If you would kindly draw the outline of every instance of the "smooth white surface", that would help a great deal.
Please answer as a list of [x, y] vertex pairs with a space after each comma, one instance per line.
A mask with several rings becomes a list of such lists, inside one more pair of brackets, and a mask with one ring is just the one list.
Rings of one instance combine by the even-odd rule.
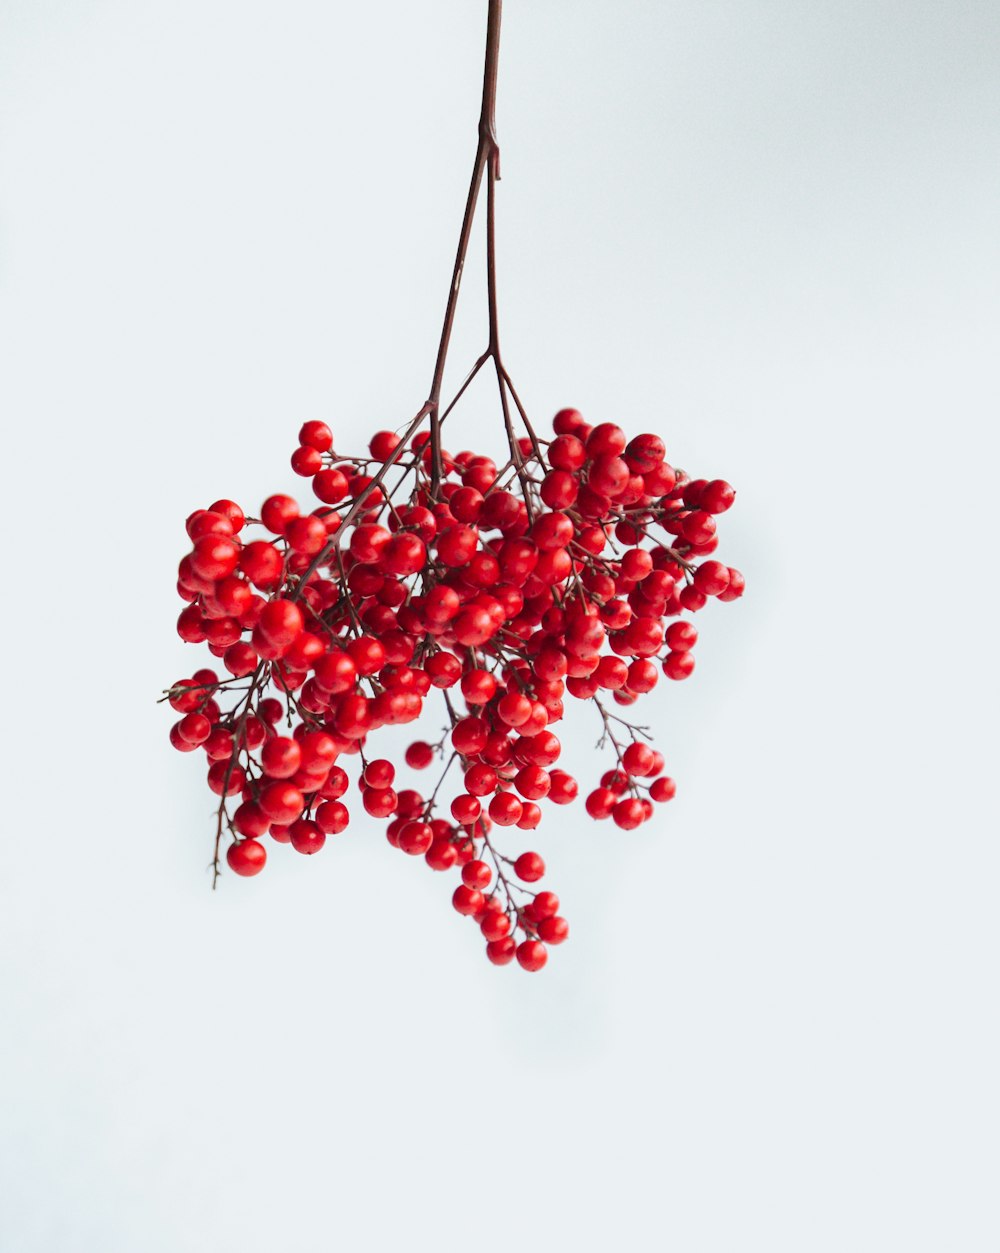
[[[211, 805], [196, 762], [170, 752], [158, 691], [194, 665], [172, 631], [183, 516], [223, 493], [250, 504], [298, 485], [286, 462], [303, 419], [329, 419], [344, 449], [414, 413], [426, 393], [474, 139], [484, 6], [451, 0], [371, 5], [7, 1], [0, 18], [0, 406], [5, 416], [4, 831], [0, 869], [0, 1248], [18, 1253], [509, 1248], [512, 1239], [539, 1247], [785, 1252], [997, 1249], [998, 1118], [995, 515], [1000, 13], [991, 3], [508, 3], [501, 63], [501, 293], [505, 352], [523, 396], [543, 422], [561, 404], [665, 435], [672, 460], [738, 486], [721, 550], [750, 580], [747, 598], [703, 613], [696, 675], [645, 702], [681, 792], [654, 824], [631, 835], [562, 810], [538, 837], [574, 933], [539, 977], [489, 967], [441, 879], [359, 828], [308, 861], [277, 849], [265, 876], [207, 890]], [[454, 356], [456, 381], [484, 341], [479, 273], [471, 266]], [[451, 446], [495, 441], [493, 398], [484, 387], [453, 423]], [[593, 773], [595, 729], [578, 717], [570, 755]]]

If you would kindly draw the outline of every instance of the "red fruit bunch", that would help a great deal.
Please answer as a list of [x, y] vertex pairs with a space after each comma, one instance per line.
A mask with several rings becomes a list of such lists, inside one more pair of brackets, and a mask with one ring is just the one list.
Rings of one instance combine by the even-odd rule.
[[[538, 852], [501, 853], [497, 829], [535, 830], [549, 806], [569, 805], [578, 797], [578, 782], [558, 765], [562, 747], [556, 731], [569, 697], [593, 707], [611, 760], [584, 803], [587, 813], [629, 831], [642, 825], [675, 791], [661, 755], [621, 713], [666, 678], [684, 680], [693, 670], [697, 630], [685, 616], [743, 594], [741, 574], [715, 558], [717, 518], [733, 504], [734, 490], [723, 480], [690, 479], [666, 462], [663, 441], [646, 433], [629, 440], [616, 424], [589, 426], [575, 409], [555, 414], [553, 440], [518, 439], [505, 466], [471, 452], [435, 452], [427, 430], [375, 434], [367, 457], [340, 457], [325, 423], [306, 422], [290, 462], [321, 503], [309, 513], [287, 494], [265, 499], [257, 522], [225, 498], [186, 519], [191, 548], [180, 562], [178, 592], [187, 603], [176, 625], [182, 640], [206, 644], [222, 669], [200, 668], [164, 693], [179, 718], [169, 732], [174, 748], [206, 756], [209, 788], [219, 796], [213, 867], [217, 877], [225, 841], [228, 866], [239, 875], [257, 875], [267, 862], [266, 838], [312, 855], [349, 826], [350, 762], [363, 811], [385, 822], [388, 843], [439, 872], [458, 872], [452, 906], [479, 926], [490, 961], [538, 971], [569, 932], [554, 892], [534, 888], [546, 871]], [[446, 728], [441, 738], [413, 740], [402, 764], [373, 754], [381, 728], [415, 722], [439, 691]], [[422, 772], [439, 759], [443, 773], [433, 788], [399, 787], [398, 766]]]

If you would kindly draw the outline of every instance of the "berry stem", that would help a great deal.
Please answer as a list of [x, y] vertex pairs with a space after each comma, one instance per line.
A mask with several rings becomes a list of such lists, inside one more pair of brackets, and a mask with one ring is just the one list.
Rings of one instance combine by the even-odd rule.
[[[457, 306], [459, 292], [484, 173], [489, 172], [488, 236], [492, 242], [492, 189], [499, 172], [499, 152], [495, 132], [495, 111], [502, 0], [489, 0], [482, 101], [479, 125], [479, 138], [459, 238], [433, 376], [427, 404], [430, 419], [432, 487], [437, 490], [442, 476], [440, 399], [446, 362]], [[495, 355], [495, 261], [491, 241], [488, 245], [488, 272], [491, 296], [490, 315], [490, 349], [486, 355]]]

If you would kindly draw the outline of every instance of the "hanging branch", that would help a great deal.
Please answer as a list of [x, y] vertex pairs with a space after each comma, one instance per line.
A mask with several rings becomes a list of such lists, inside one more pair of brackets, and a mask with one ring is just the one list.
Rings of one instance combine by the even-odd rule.
[[[542, 879], [546, 864], [534, 850], [509, 858], [498, 847], [499, 830], [532, 833], [543, 819], [542, 804], [569, 805], [578, 796], [578, 781], [557, 766], [562, 746], [554, 731], [570, 698], [594, 705], [614, 757], [586, 797], [588, 815], [633, 831], [675, 792], [646, 728], [610, 711], [606, 699], [627, 708], [665, 676], [678, 681], [691, 674], [697, 631], [679, 615], [743, 594], [741, 574], [708, 556], [717, 544], [715, 516], [728, 510], [735, 493], [723, 480], [691, 480], [667, 463], [662, 439], [642, 433], [631, 440], [612, 422], [590, 427], [576, 409], [562, 409], [553, 418], [554, 440], [539, 441], [502, 357], [498, 310], [496, 196], [501, 164], [495, 119], [502, 0], [490, 0], [478, 138], [429, 394], [403, 429], [376, 432], [363, 456], [334, 452], [331, 428], [316, 420], [302, 425], [291, 468], [310, 481], [321, 506], [309, 514], [285, 494], [268, 497], [255, 518], [227, 499], [191, 514], [185, 526], [193, 547], [180, 562], [178, 590], [186, 604], [176, 628], [184, 641], [207, 644], [230, 678], [205, 667], [171, 685], [163, 697], [181, 717], [170, 730], [171, 744], [182, 753], [203, 749], [209, 759], [208, 782], [216, 796], [213, 887], [224, 860], [240, 876], [259, 874], [269, 857], [262, 837], [310, 855], [350, 825], [347, 772], [336, 762], [357, 758], [361, 802], [368, 815], [385, 820], [388, 843], [439, 871], [461, 871], [452, 906], [478, 924], [490, 962], [538, 971], [569, 932], [554, 892], [525, 887]], [[484, 187], [488, 340], [455, 395], [443, 404], [443, 383], [474, 220]], [[502, 465], [469, 451], [445, 457], [440, 429], [487, 362], [492, 362], [509, 455]], [[380, 728], [418, 720], [434, 687], [440, 690], [446, 717], [440, 740], [411, 742], [403, 759], [415, 771], [444, 758], [434, 789], [395, 788], [395, 763], [371, 752]], [[270, 538], [249, 540], [247, 527], [261, 527]], [[443, 815], [445, 785], [456, 785]]]

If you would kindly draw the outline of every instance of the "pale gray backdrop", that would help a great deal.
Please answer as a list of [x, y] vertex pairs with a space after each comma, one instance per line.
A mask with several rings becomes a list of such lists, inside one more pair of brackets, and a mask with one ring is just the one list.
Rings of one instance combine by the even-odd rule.
[[[628, 835], [564, 809], [538, 838], [573, 933], [540, 976], [490, 968], [443, 882], [361, 824], [310, 861], [278, 849], [263, 877], [207, 887], [212, 806], [196, 762], [171, 752], [158, 690], [194, 667], [172, 630], [184, 515], [224, 493], [256, 506], [267, 492], [298, 487], [286, 460], [304, 418], [329, 420], [343, 449], [412, 415], [425, 396], [474, 141], [485, 4], [461, 0], [369, 4], [4, 0], [0, 17], [0, 406], [4, 415], [4, 679], [0, 1247], [13, 1253], [252, 1253], [341, 1249], [661, 1248], [691, 1253], [924, 1250], [994, 1253], [1000, 1240], [997, 1200], [996, 526], [1000, 9], [987, 1], [508, 2], [501, 62], [500, 266], [505, 353], [525, 399], [543, 423], [562, 405], [664, 435], [673, 461], [739, 488], [722, 528], [724, 555], [748, 574], [747, 598], [703, 614], [696, 675], [646, 702], [680, 794], [646, 829]], [[479, 391], [448, 434], [451, 446], [499, 442], [491, 395]], [[483, 345], [480, 272], [471, 265], [453, 379]], [[566, 734], [571, 761], [588, 778], [598, 769], [585, 710]]]

